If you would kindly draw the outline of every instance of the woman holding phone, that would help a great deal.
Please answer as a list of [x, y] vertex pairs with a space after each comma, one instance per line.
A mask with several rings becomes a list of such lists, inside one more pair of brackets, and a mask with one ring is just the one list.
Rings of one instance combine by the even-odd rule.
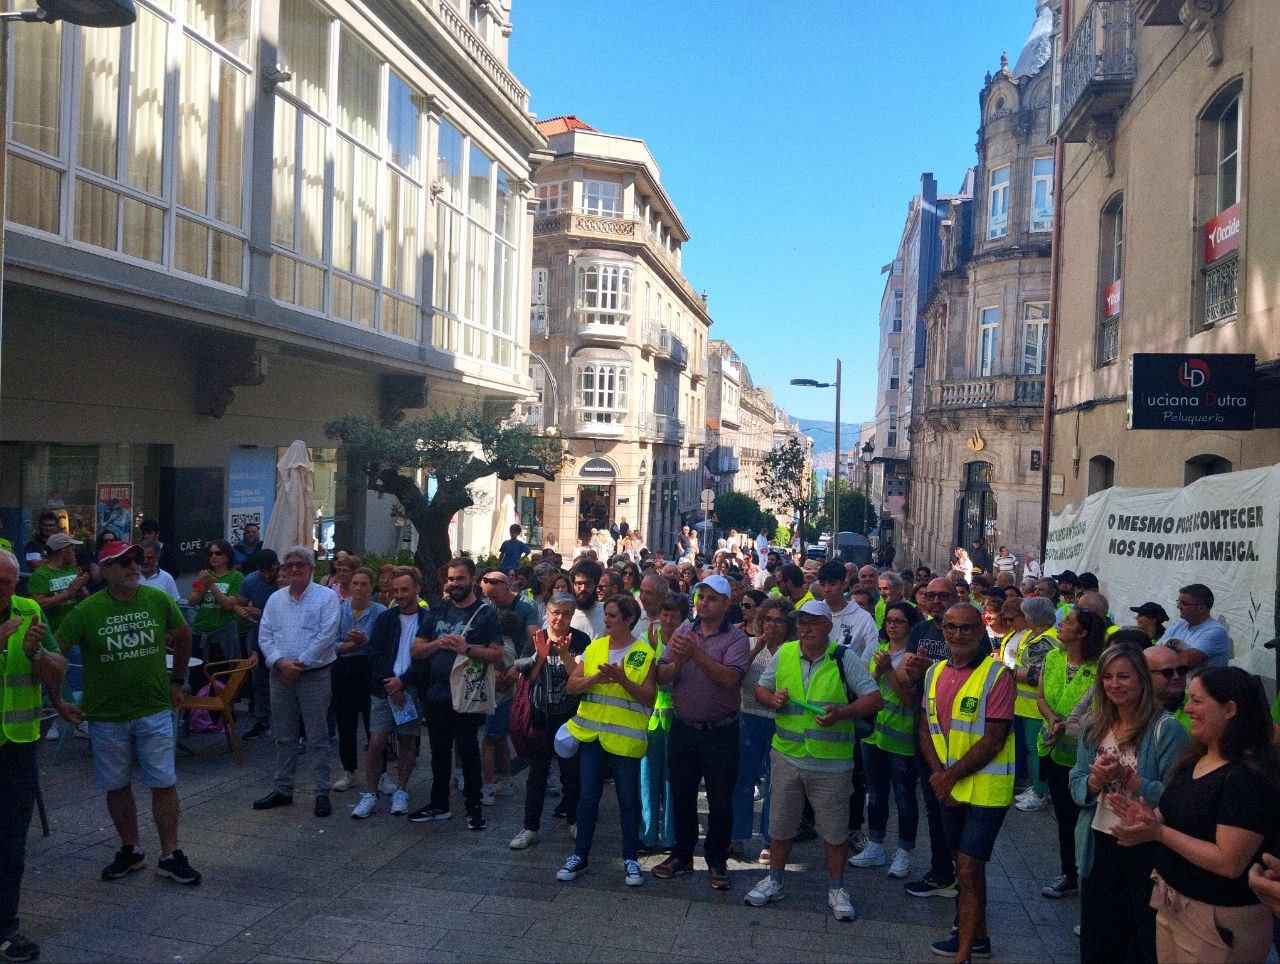
[[331, 703], [336, 720], [342, 776], [332, 784], [335, 792], [349, 791], [358, 778], [357, 732], [360, 720], [364, 721], [365, 737], [368, 741], [370, 708], [370, 668], [367, 645], [374, 620], [388, 607], [373, 599], [375, 573], [367, 567], [360, 567], [352, 573], [349, 584], [350, 596], [340, 604], [337, 657], [331, 665]]
[[649, 715], [655, 701], [657, 683], [653, 648], [643, 639], [634, 639], [632, 633], [640, 615], [640, 606], [629, 595], [619, 594], [604, 604], [605, 635], [593, 641], [577, 662], [567, 684], [567, 693], [581, 696], [578, 712], [566, 725], [567, 733], [578, 742], [581, 786], [575, 848], [556, 876], [560, 881], [572, 881], [586, 871], [597, 819], [606, 768], [612, 767], [621, 823], [625, 880], [627, 886], [639, 886], [645, 881], [637, 859], [640, 816], [639, 781], [640, 762], [646, 752]]

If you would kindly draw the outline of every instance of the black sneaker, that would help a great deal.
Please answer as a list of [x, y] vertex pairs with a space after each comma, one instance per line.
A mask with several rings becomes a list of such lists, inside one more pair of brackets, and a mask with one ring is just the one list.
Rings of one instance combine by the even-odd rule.
[[7, 962], [23, 962], [35, 960], [39, 957], [40, 952], [39, 945], [19, 934], [15, 934], [11, 937], [0, 940], [0, 959]]
[[570, 816], [569, 811], [565, 805], [561, 804], [554, 809], [552, 815], [554, 819], [566, 819]]
[[122, 846], [115, 856], [112, 862], [102, 871], [101, 878], [105, 881], [119, 879], [132, 872], [143, 869], [146, 865], [145, 855], [143, 851], [135, 849], [131, 846]]
[[909, 895], [920, 897], [956, 897], [956, 887], [954, 879], [946, 880], [935, 877], [931, 871], [921, 879], [907, 883], [904, 888]]
[[[949, 937], [931, 944], [931, 952], [936, 955], [944, 957], [953, 956], [958, 952], [959, 940], [958, 934], [953, 934]], [[971, 953], [971, 958], [989, 958], [993, 956], [990, 937], [974, 940]]]
[[1066, 875], [1060, 875], [1048, 883], [1041, 891], [1042, 895], [1047, 898], [1064, 898], [1078, 893], [1078, 880]]
[[468, 828], [472, 831], [476, 832], [484, 830], [487, 824], [484, 816], [482, 812], [478, 812], [468, 815]]
[[156, 875], [167, 877], [181, 884], [192, 886], [200, 885], [201, 875], [191, 867], [182, 851], [176, 850], [169, 856], [161, 859], [157, 865]]
[[264, 737], [270, 733], [270, 726], [261, 722], [257, 722], [239, 738], [244, 741], [252, 741]]
[[407, 818], [409, 822], [420, 823], [425, 822], [449, 820], [453, 815], [450, 809], [444, 808], [438, 808], [428, 805], [410, 813]]

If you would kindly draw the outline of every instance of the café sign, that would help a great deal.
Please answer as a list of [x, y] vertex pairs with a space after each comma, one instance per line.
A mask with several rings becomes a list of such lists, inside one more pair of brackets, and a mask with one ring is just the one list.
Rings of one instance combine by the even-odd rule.
[[1255, 357], [1251, 354], [1170, 354], [1136, 353], [1130, 359], [1129, 429], [1248, 431], [1254, 427], [1254, 385]]

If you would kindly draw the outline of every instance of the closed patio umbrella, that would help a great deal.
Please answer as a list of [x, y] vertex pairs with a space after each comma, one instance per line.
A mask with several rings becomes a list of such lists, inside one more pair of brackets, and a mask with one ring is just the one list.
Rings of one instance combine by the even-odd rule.
[[314, 506], [313, 497], [314, 473], [306, 443], [295, 439], [277, 464], [277, 487], [275, 504], [264, 539], [265, 547], [273, 550], [283, 559], [284, 552], [295, 546], [314, 547]]

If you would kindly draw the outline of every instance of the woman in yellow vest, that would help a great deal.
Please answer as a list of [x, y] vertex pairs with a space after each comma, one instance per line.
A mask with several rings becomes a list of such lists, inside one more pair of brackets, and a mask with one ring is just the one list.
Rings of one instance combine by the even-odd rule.
[[640, 606], [627, 594], [610, 597], [604, 608], [605, 636], [593, 641], [578, 662], [568, 682], [567, 693], [581, 696], [577, 715], [566, 724], [567, 732], [580, 743], [581, 796], [579, 801], [575, 849], [556, 876], [560, 881], [571, 881], [587, 870], [606, 768], [612, 768], [622, 829], [625, 879], [628, 886], [639, 886], [645, 881], [637, 859], [640, 818], [639, 763], [646, 753], [649, 718], [657, 693], [654, 650], [644, 639], [635, 639], [632, 634], [640, 615]]
[[1056, 643], [1056, 615], [1051, 602], [1039, 596], [1022, 600], [1021, 605], [1029, 631], [1020, 639], [1013, 669], [1017, 687], [1014, 728], [1015, 744], [1021, 743], [1024, 750], [1031, 786], [1014, 800], [1016, 809], [1025, 812], [1047, 809], [1049, 805], [1047, 786], [1039, 767], [1038, 740], [1043, 723], [1038, 704], [1039, 684], [1045, 659]]

